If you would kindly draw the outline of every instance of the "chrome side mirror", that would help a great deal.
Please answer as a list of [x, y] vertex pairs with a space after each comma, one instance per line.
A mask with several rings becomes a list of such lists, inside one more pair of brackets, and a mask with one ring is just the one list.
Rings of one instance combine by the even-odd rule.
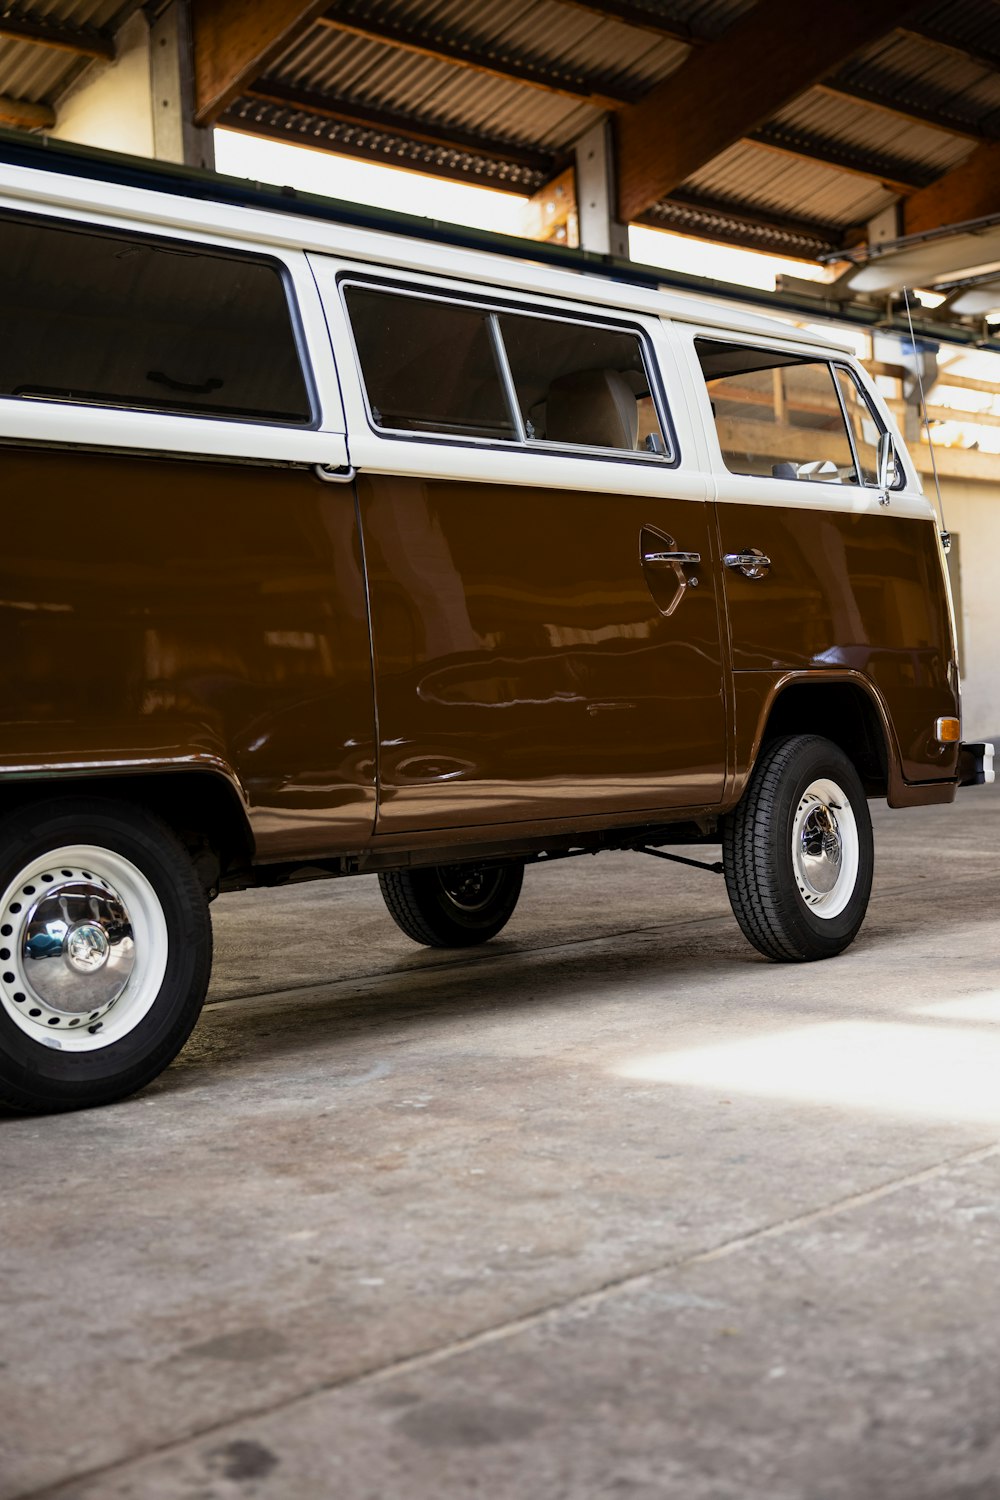
[[896, 477], [896, 456], [892, 435], [887, 431], [882, 431], [879, 437], [877, 451], [877, 486], [879, 493], [879, 503], [886, 506], [890, 503], [889, 490]]

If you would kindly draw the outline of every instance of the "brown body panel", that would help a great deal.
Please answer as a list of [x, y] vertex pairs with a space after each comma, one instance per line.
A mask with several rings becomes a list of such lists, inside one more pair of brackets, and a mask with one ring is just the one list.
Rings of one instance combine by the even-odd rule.
[[[358, 490], [371, 597], [380, 740], [379, 834], [636, 813], [720, 803], [724, 791], [727, 743], [724, 671], [710, 509], [701, 501], [361, 475]], [[643, 563], [644, 553], [672, 547], [701, 553], [700, 567]]]
[[369, 630], [354, 499], [349, 487], [323, 485], [310, 471], [36, 449], [0, 448], [5, 514], [0, 576], [0, 644], [3, 666], [2, 765], [14, 775], [47, 768], [195, 766], [224, 772], [243, 790], [260, 859], [294, 859], [368, 841], [375, 816], [375, 749]]
[[[935, 522], [881, 512], [854, 514], [806, 508], [725, 503], [718, 506], [720, 536], [723, 553], [755, 546], [772, 560], [766, 577], [751, 580], [727, 568], [725, 572], [737, 704], [738, 771], [752, 765], [752, 744], [776, 692], [793, 680], [855, 680], [864, 685], [886, 721], [890, 769], [895, 761], [897, 786], [956, 778], [958, 745], [942, 746], [932, 738], [936, 718], [959, 715], [959, 703], [948, 601], [942, 573]], [[741, 684], [746, 673], [767, 683]]]

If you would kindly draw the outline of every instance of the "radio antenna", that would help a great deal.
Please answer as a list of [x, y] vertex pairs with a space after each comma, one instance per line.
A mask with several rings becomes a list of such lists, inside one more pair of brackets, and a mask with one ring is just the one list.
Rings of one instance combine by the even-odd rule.
[[[934, 483], [941, 526], [940, 534], [945, 553], [950, 549], [951, 537], [946, 525], [942, 496], [933, 438], [928, 414], [922, 374], [922, 356], [914, 359], [917, 376], [921, 419], [927, 437], [931, 460]], [[908, 289], [904, 285], [903, 290], [904, 302], [910, 336], [910, 340], [914, 355], [918, 355], [917, 345], [913, 326]]]

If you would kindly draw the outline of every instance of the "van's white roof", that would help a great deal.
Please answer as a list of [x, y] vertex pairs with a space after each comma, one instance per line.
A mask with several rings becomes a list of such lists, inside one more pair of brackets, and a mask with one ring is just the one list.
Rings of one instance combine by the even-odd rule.
[[255, 248], [302, 250], [474, 282], [510, 292], [546, 295], [707, 325], [722, 330], [750, 334], [840, 351], [849, 345], [742, 308], [726, 298], [649, 287], [613, 277], [547, 265], [531, 258], [527, 241], [525, 256], [467, 248], [377, 228], [359, 227], [330, 218], [243, 205], [101, 179], [0, 161], [0, 199], [72, 215], [98, 214], [140, 227], [222, 237]]

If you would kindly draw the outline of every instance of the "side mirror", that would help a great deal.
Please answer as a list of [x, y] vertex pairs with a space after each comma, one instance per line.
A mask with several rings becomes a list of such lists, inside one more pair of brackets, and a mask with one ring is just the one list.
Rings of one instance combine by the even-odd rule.
[[889, 490], [896, 477], [896, 456], [892, 435], [887, 431], [882, 431], [879, 436], [877, 451], [877, 487], [879, 491], [879, 504], [889, 505]]

